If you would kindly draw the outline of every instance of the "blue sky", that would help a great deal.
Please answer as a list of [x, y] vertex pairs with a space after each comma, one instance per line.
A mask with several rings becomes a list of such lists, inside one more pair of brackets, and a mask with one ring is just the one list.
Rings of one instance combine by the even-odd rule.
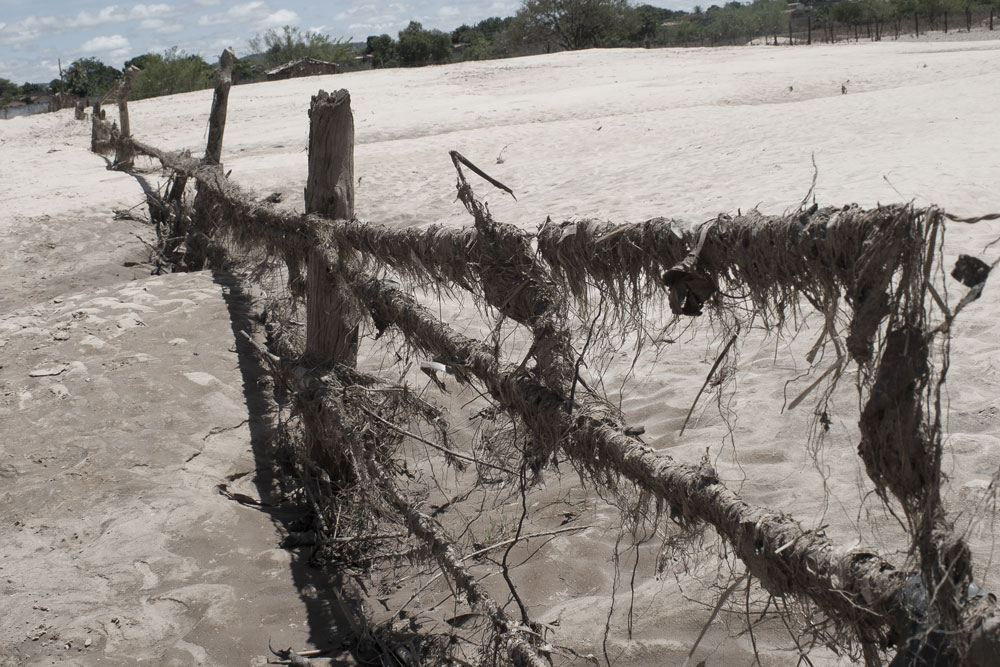
[[[184, 0], [173, 2], [110, 2], [106, 0], [0, 0], [0, 77], [17, 82], [46, 82], [58, 77], [58, 58], [64, 66], [80, 57], [94, 56], [119, 69], [126, 59], [148, 52], [160, 52], [175, 46], [213, 62], [224, 48], [232, 45], [238, 56], [246, 53], [246, 39], [264, 30], [289, 25], [355, 41], [364, 41], [368, 35], [386, 33], [394, 35], [414, 19], [428, 27], [449, 31], [463, 23], [473, 23], [489, 16], [511, 16], [521, 5], [520, 0], [360, 0], [354, 2], [290, 0]], [[652, 5], [688, 9], [700, 0], [646, 0]]]

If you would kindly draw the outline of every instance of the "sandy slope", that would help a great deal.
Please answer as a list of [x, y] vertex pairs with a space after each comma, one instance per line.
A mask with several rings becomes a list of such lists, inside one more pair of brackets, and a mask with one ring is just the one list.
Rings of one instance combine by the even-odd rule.
[[[286, 626], [305, 613], [291, 584], [304, 585], [275, 544], [270, 521], [215, 495], [214, 483], [245, 468], [251, 448], [245, 426], [205, 439], [214, 429], [239, 425], [247, 417], [221, 288], [203, 274], [150, 279], [115, 265], [139, 253], [128, 223], [112, 223], [107, 209], [141, 199], [135, 180], [101, 170], [101, 160], [85, 154], [86, 130], [62, 114], [0, 124], [0, 187], [9, 212], [2, 213], [2, 355], [3, 495], [0, 585], [4, 585], [2, 638], [27, 656], [39, 653], [30, 633], [43, 622], [68, 641], [79, 664], [101, 664], [76, 649], [88, 630], [94, 636], [91, 651], [112, 661], [148, 656], [157, 665], [182, 650], [211, 664], [246, 664], [251, 653], [228, 653], [219, 628], [259, 638], [258, 614], [277, 638], [281, 624], [291, 642], [321, 638], [320, 617], [309, 616], [310, 634]], [[535, 229], [545, 218], [589, 217], [631, 222], [663, 214], [693, 220], [756, 206], [769, 213], [797, 206], [810, 187], [815, 158], [820, 205], [914, 200], [964, 214], [1000, 211], [999, 42], [903, 42], [784, 48], [598, 51], [432, 68], [355, 73], [233, 88], [224, 160], [238, 182], [265, 192], [282, 191], [288, 206], [300, 206], [305, 174], [309, 96], [319, 89], [349, 88], [356, 113], [359, 216], [394, 225], [468, 222], [455, 197], [448, 149], [458, 150], [515, 190], [517, 201], [477, 186], [499, 219]], [[871, 497], [857, 456], [856, 401], [848, 380], [837, 396], [831, 438], [816, 456], [804, 447], [811, 417], [807, 407], [782, 413], [782, 400], [808, 386], [802, 354], [819, 333], [814, 327], [795, 340], [752, 332], [739, 347], [740, 365], [721, 406], [708, 400], [681, 440], [676, 433], [717, 351], [712, 334], [687, 332], [627, 378], [628, 349], [590, 368], [654, 446], [692, 463], [707, 451], [726, 479], [753, 501], [792, 512], [808, 527], [824, 526], [836, 541], [899, 549], [898, 530]], [[558, 526], [568, 512], [591, 530], [549, 541], [513, 574], [537, 619], [558, 623], [555, 639], [584, 652], [599, 652], [614, 571], [611, 561], [619, 516], [566, 476], [550, 475], [538, 496], [533, 531]], [[1000, 573], [991, 561], [994, 527], [984, 495], [1000, 465], [1000, 365], [992, 319], [1000, 297], [991, 288], [957, 326], [949, 386], [949, 501], [963, 524], [977, 518], [970, 535], [981, 581], [1000, 591]], [[625, 633], [629, 595], [620, 596], [608, 648], [619, 664], [680, 664], [706, 620], [714, 597], [688, 577], [653, 576], [654, 545], [640, 549], [632, 642]], [[155, 146], [202, 150], [210, 93], [136, 102], [131, 108], [134, 133]], [[752, 664], [751, 640], [721, 622], [710, 631], [697, 657], [712, 665]], [[516, 499], [505, 499], [464, 538], [470, 544], [499, 538], [517, 515]], [[982, 248], [1000, 233], [986, 225], [949, 229], [948, 257], [961, 251], [995, 258]], [[773, 625], [758, 629], [764, 664], [797, 664], [786, 637]], [[141, 537], [130, 542], [107, 537], [101, 517], [118, 513]], [[459, 326], [480, 326], [471, 304], [447, 303], [441, 313]], [[254, 614], [230, 615], [262, 581], [268, 588]], [[129, 642], [120, 642], [110, 616], [136, 619]], [[27, 378], [28, 371], [69, 363], [58, 377]], [[625, 539], [621, 563], [626, 583], [635, 557]], [[425, 593], [418, 608], [431, 607], [448, 589]], [[202, 530], [195, 537], [177, 527], [178, 516]], [[56, 574], [52, 586], [43, 585], [37, 567]], [[227, 532], [235, 516], [255, 527]], [[187, 461], [206, 442], [220, 449]], [[505, 587], [493, 576], [486, 582], [501, 599]], [[66, 611], [53, 622], [57, 600]], [[816, 665], [835, 658], [815, 653]]]

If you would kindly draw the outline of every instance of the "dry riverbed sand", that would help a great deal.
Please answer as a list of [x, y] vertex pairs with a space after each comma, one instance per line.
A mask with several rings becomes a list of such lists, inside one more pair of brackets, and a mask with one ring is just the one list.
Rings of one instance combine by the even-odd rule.
[[[139, 183], [88, 152], [89, 126], [67, 111], [0, 123], [0, 550], [0, 665], [261, 665], [267, 645], [330, 648], [329, 663], [349, 662], [328, 581], [305, 563], [305, 550], [281, 550], [282, 509], [244, 506], [218, 493], [218, 483], [259, 499], [254, 471], [266, 448], [252, 403], [257, 380], [241, 366], [234, 332], [243, 313], [224, 278], [205, 273], [151, 277], [144, 261], [150, 229], [111, 213], [143, 202]], [[374, 71], [237, 87], [231, 93], [223, 159], [236, 181], [298, 208], [305, 179], [309, 97], [319, 89], [350, 89], [357, 127], [357, 212], [365, 219], [396, 226], [469, 222], [455, 195], [448, 150], [458, 150], [516, 191], [517, 201], [474, 183], [498, 219], [534, 229], [548, 217], [637, 221], [662, 214], [698, 222], [720, 213], [758, 207], [769, 214], [798, 206], [817, 171], [816, 198], [821, 205], [910, 201], [968, 215], [1000, 211], [999, 41], [900, 43], [673, 50], [606, 50], [408, 70]], [[632, 354], [620, 350], [606, 368], [590, 368], [652, 446], [690, 463], [707, 453], [727, 480], [752, 501], [790, 512], [810, 528], [823, 526], [837, 542], [900, 550], [899, 531], [871, 497], [855, 450], [857, 406], [850, 386], [840, 388], [827, 446], [808, 452], [809, 406], [782, 412], [782, 402], [810, 384], [802, 354], [820, 332], [815, 322], [798, 340], [753, 333], [739, 346], [740, 365], [722, 401], [705, 401], [681, 439], [676, 435], [719, 346], [710, 333], [687, 333], [626, 378]], [[552, 530], [565, 521], [593, 527], [515, 551], [513, 575], [533, 616], [554, 628], [553, 641], [599, 656], [615, 573], [614, 548], [621, 517], [565, 471], [545, 477], [529, 530]], [[974, 550], [979, 583], [1000, 591], [1000, 573], [993, 563], [992, 481], [1000, 466], [1000, 364], [993, 318], [1000, 296], [991, 284], [956, 326], [948, 388], [948, 503]], [[712, 556], [672, 563], [658, 576], [652, 566], [661, 537], [636, 551], [626, 536], [620, 546], [621, 581], [606, 648], [615, 665], [681, 664], [709, 616], [717, 594], [681, 571], [683, 565], [714, 582]], [[162, 148], [203, 150], [211, 91], [131, 104], [133, 134]], [[708, 665], [750, 665], [756, 641], [765, 665], [796, 665], [799, 656], [777, 622], [741, 635], [740, 618], [723, 613], [694, 655]], [[985, 224], [949, 226], [946, 258], [965, 252], [993, 260], [1000, 250], [984, 248], [1000, 231]], [[519, 513], [519, 498], [506, 498], [464, 538], [463, 546], [506, 538]], [[443, 318], [463, 328], [480, 326], [471, 303], [444, 303]], [[414, 577], [385, 601], [394, 610], [427, 578]], [[448, 591], [441, 583], [412, 607], [432, 608]], [[816, 648], [814, 664], [837, 664], [836, 656]], [[500, 576], [484, 582], [504, 601]], [[385, 362], [374, 352], [362, 361], [370, 369]], [[628, 588], [637, 553], [640, 557], [633, 593]], [[461, 411], [453, 418], [460, 430], [470, 430]]]

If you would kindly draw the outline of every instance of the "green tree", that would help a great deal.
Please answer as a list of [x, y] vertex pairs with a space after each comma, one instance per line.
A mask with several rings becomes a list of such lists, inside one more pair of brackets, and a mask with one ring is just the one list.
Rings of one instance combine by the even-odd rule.
[[188, 54], [175, 47], [161, 54], [145, 54], [127, 62], [126, 67], [133, 64], [142, 70], [136, 80], [131, 95], [132, 99], [141, 99], [205, 89], [211, 86], [214, 76], [214, 69], [198, 55]]
[[491, 41], [500, 36], [503, 32], [507, 30], [513, 21], [513, 17], [489, 17], [476, 24], [475, 29], [482, 33], [485, 38]]
[[630, 36], [639, 32], [640, 17], [626, 0], [525, 0], [515, 19], [521, 22], [524, 38], [531, 41], [554, 42], [564, 49], [570, 50], [621, 45], [627, 42]]
[[390, 35], [386, 34], [376, 36], [370, 36], [367, 38], [365, 54], [370, 57], [373, 67], [382, 68], [396, 64], [397, 53], [396, 44]]
[[774, 44], [778, 43], [778, 35], [788, 32], [789, 16], [787, 9], [787, 3], [782, 0], [755, 0], [749, 9], [752, 17], [754, 31], [766, 38], [770, 36], [774, 38]]
[[895, 25], [895, 31], [897, 39], [902, 29], [902, 21], [908, 17], [913, 17], [915, 31], [919, 37], [919, 20], [917, 17], [917, 4], [916, 0], [890, 0], [890, 5], [893, 18]]
[[0, 78], [0, 103], [5, 104], [21, 96], [23, 92], [20, 86], [4, 78]]
[[657, 38], [658, 42], [669, 45], [687, 45], [699, 43], [703, 40], [702, 26], [700, 21], [690, 20], [682, 20], [673, 26], [662, 26], [658, 29]]
[[21, 90], [24, 95], [38, 95], [44, 93], [46, 88], [44, 84], [26, 82], [21, 85]]
[[451, 34], [451, 40], [454, 45], [463, 44], [472, 44], [485, 39], [485, 35], [475, 27], [464, 24], [453, 30]]
[[509, 55], [510, 27], [514, 21], [513, 17], [491, 17], [481, 21], [474, 26], [462, 25], [451, 33], [452, 42], [455, 48], [455, 53], [465, 60], [470, 59], [476, 60], [502, 57]]
[[66, 69], [64, 76], [67, 91], [81, 97], [101, 96], [111, 88], [122, 75], [121, 71], [106, 65], [95, 57], [77, 59]]
[[238, 84], [249, 83], [265, 79], [264, 67], [252, 57], [245, 57], [236, 60], [233, 65], [233, 83]]
[[161, 54], [151, 53], [147, 53], [130, 59], [124, 62], [123, 67], [123, 71], [128, 69], [129, 66], [134, 66], [144, 71], [150, 63], [156, 61], [162, 61], [163, 57]]
[[687, 16], [685, 12], [656, 7], [648, 4], [644, 4], [636, 7], [635, 33], [631, 36], [633, 41], [651, 40], [656, 39], [663, 23], [677, 20], [682, 17]]
[[411, 21], [405, 29], [399, 32], [399, 38], [397, 48], [400, 63], [405, 66], [416, 66], [447, 61], [452, 53], [452, 44], [450, 35], [439, 30], [425, 30], [419, 22]]
[[862, 19], [867, 23], [868, 27], [869, 37], [874, 41], [880, 41], [883, 35], [885, 23], [892, 19], [895, 9], [889, 0], [859, 0]]
[[751, 19], [749, 10], [738, 2], [729, 2], [724, 7], [712, 6], [705, 10], [703, 32], [713, 46], [719, 44], [737, 44], [741, 42], [748, 41], [756, 34], [761, 34], [754, 30]]
[[253, 53], [262, 55], [265, 67], [269, 68], [278, 66], [294, 60], [309, 57], [328, 62], [334, 62], [346, 67], [355, 67], [355, 50], [350, 44], [340, 39], [333, 40], [327, 35], [311, 31], [302, 32], [302, 30], [285, 25], [280, 31], [271, 29], [248, 40], [248, 45]]

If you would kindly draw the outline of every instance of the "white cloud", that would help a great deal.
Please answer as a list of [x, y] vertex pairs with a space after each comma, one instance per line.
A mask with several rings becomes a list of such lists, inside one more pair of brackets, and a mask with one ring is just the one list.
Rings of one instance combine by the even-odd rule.
[[267, 3], [260, 0], [255, 1], [234, 5], [225, 11], [212, 14], [201, 15], [198, 20], [198, 25], [205, 26], [228, 24], [228, 25], [237, 24], [252, 25], [257, 28], [270, 28], [297, 24], [301, 18], [295, 11], [288, 9], [281, 9], [273, 10]]
[[9, 26], [6, 25], [0, 29], [0, 45], [16, 45], [31, 41], [39, 37], [41, 33], [40, 29], [28, 27], [24, 25], [13, 24]]
[[171, 34], [176, 33], [182, 30], [182, 25], [175, 23], [169, 23], [161, 19], [155, 18], [157, 19], [147, 19], [140, 22], [139, 27], [141, 29], [154, 31], [160, 34]]
[[81, 51], [85, 53], [106, 53], [118, 58], [128, 54], [131, 49], [131, 45], [128, 39], [121, 35], [116, 34], [114, 35], [96, 37], [84, 43], [81, 47]]
[[441, 17], [448, 18], [452, 17], [457, 16], [461, 13], [457, 7], [449, 5], [445, 5], [438, 9], [437, 14]]
[[230, 47], [234, 44], [238, 42], [238, 38], [228, 37], [215, 39], [209, 46], [210, 53], [219, 53], [223, 50]]
[[96, 15], [86, 11], [81, 11], [72, 19], [67, 23], [67, 27], [71, 28], [86, 27], [92, 27], [108, 23], [121, 22], [128, 19], [128, 15], [116, 5], [110, 5], [100, 10]]
[[376, 13], [377, 10], [375, 4], [365, 4], [363, 5], [356, 5], [347, 10], [339, 12], [335, 17], [336, 20], [341, 21], [359, 14], [366, 14], [370, 15]]
[[348, 32], [355, 34], [375, 35], [378, 34], [391, 33], [399, 29], [399, 25], [394, 21], [389, 23], [356, 23], [348, 25]]
[[35, 40], [41, 36], [43, 30], [60, 28], [60, 20], [52, 16], [44, 17], [38, 17], [32, 15], [13, 23], [4, 23], [0, 29], [0, 45], [16, 45]]
[[176, 14], [177, 10], [173, 9], [169, 4], [138, 4], [133, 7], [129, 13], [129, 18], [139, 20], [147, 20], [167, 17]]
[[223, 12], [200, 16], [198, 24], [204, 26], [231, 23], [244, 23], [263, 20], [271, 11], [266, 3], [260, 0], [236, 5]]
[[268, 15], [259, 25], [263, 28], [272, 27], [278, 27], [286, 25], [292, 25], [298, 23], [299, 17], [296, 12], [286, 9], [282, 9]]

